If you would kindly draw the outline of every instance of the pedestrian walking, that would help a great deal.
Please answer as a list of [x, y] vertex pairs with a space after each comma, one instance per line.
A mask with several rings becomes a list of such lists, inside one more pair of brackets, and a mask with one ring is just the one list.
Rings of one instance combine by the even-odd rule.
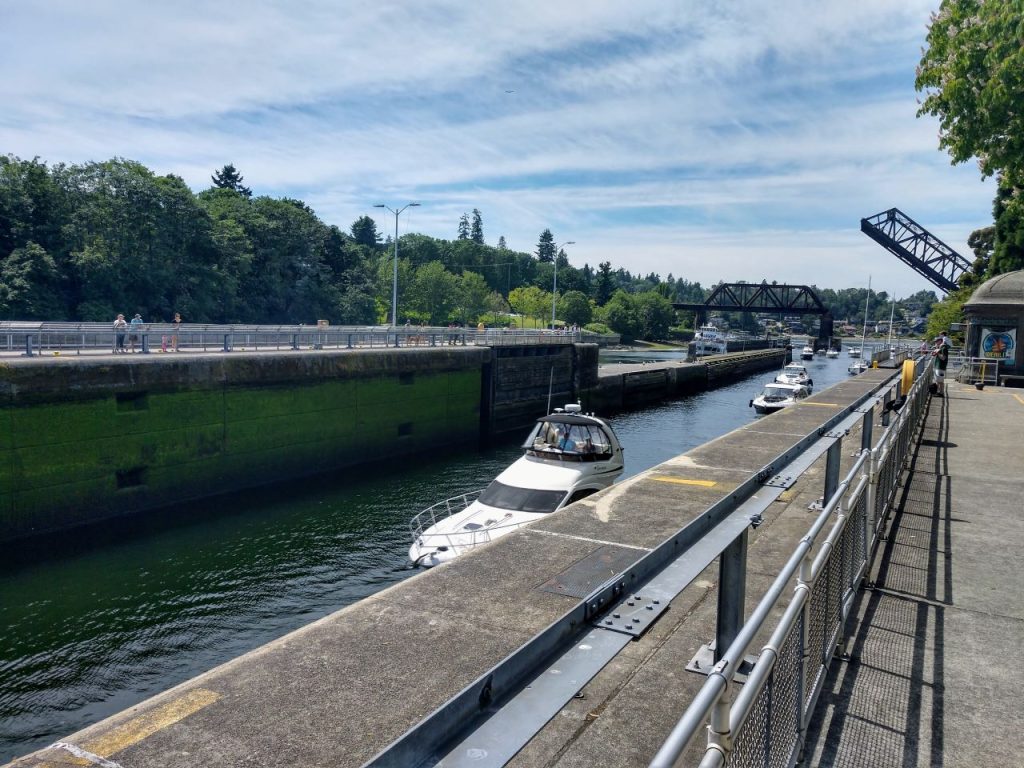
[[125, 338], [128, 328], [128, 324], [123, 314], [118, 314], [113, 324], [115, 336], [115, 340], [113, 352], [116, 354], [125, 352]]

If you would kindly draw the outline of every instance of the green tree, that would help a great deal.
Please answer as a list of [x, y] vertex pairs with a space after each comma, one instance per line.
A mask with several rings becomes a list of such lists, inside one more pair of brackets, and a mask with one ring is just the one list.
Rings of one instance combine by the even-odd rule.
[[7, 258], [0, 260], [0, 316], [10, 319], [39, 320], [61, 319], [67, 315], [58, 286], [59, 275], [55, 260], [37, 243], [29, 242], [23, 247], [14, 249]]
[[638, 294], [633, 298], [640, 327], [639, 336], [644, 339], [653, 341], [667, 338], [670, 329], [675, 319], [675, 313], [671, 303], [655, 289]]
[[536, 255], [539, 262], [553, 262], [555, 255], [555, 247], [553, 235], [550, 229], [544, 229], [540, 236], [537, 247]]
[[938, 12], [932, 15], [924, 51], [917, 71], [916, 88], [927, 93], [917, 114], [938, 116], [940, 123], [939, 145], [948, 151], [954, 163], [964, 162], [973, 157], [977, 158], [983, 177], [1002, 172], [1013, 186], [1024, 184], [1024, 108], [1024, 47], [1022, 41], [1021, 21], [1024, 17], [1024, 0], [942, 0]]
[[1024, 269], [1024, 198], [1024, 189], [1012, 187], [1004, 177], [999, 183], [994, 205], [994, 215], [995, 221], [992, 253], [989, 265], [988, 274], [992, 276], [1015, 270]]
[[505, 236], [501, 235], [498, 240], [497, 246], [498, 250], [502, 251], [507, 250], [507, 246]]
[[228, 189], [238, 193], [248, 198], [252, 195], [251, 189], [243, 185], [244, 178], [235, 168], [232, 164], [227, 164], [219, 171], [215, 171], [211, 178], [214, 187], [222, 189]]
[[352, 224], [350, 229], [351, 235], [355, 243], [372, 249], [377, 247], [381, 241], [381, 236], [378, 231], [375, 221], [370, 217], [365, 215], [360, 217]]
[[546, 312], [550, 310], [550, 300], [551, 294], [535, 286], [524, 286], [512, 290], [509, 295], [508, 302], [513, 310], [527, 318], [533, 319], [536, 328], [540, 319], [546, 316]]
[[479, 209], [475, 208], [472, 211], [472, 219], [470, 231], [470, 239], [477, 244], [484, 244], [484, 238], [482, 220], [482, 215]]
[[464, 213], [459, 220], [457, 235], [457, 240], [468, 240], [470, 237], [470, 225], [468, 215]]
[[446, 270], [441, 262], [435, 261], [419, 267], [415, 272], [409, 294], [409, 302], [412, 307], [421, 313], [431, 325], [443, 325], [447, 323], [451, 312], [455, 305], [459, 282], [456, 276]]
[[463, 272], [458, 281], [455, 309], [464, 324], [475, 324], [490, 307], [492, 293], [487, 283], [481, 275], [473, 272]]
[[559, 316], [566, 324], [583, 326], [592, 321], [593, 309], [587, 296], [582, 291], [568, 291], [559, 298], [557, 307]]
[[595, 298], [598, 306], [603, 306], [609, 301], [614, 292], [614, 279], [612, 274], [611, 263], [606, 261], [599, 264], [596, 285], [596, 293]]
[[632, 296], [621, 290], [617, 290], [599, 311], [596, 318], [600, 322], [605, 323], [612, 331], [621, 335], [624, 341], [628, 342], [640, 337], [642, 330], [642, 323], [636, 303]]

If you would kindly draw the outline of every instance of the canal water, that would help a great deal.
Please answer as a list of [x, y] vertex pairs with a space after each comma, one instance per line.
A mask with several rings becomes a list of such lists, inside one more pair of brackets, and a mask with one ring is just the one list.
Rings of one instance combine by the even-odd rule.
[[[422, 508], [458, 493], [482, 487], [520, 454], [516, 442], [488, 450], [403, 461], [394, 465], [240, 494], [160, 515], [124, 521], [5, 552], [0, 565], [0, 763], [41, 747], [411, 575], [406, 566], [409, 519]], [[726, 387], [613, 418], [611, 422], [625, 447], [626, 478], [756, 419], [748, 402], [771, 376], [766, 371]], [[837, 360], [816, 359], [807, 363], [817, 391], [848, 376], [846, 355]], [[637, 361], [658, 361], [658, 352], [632, 354]]]

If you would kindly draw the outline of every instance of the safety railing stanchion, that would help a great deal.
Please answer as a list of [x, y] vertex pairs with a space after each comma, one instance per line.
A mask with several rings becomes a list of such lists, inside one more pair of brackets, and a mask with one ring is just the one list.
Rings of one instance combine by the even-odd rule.
[[[744, 623], [744, 610], [747, 562], [748, 533], [746, 529], [734, 541], [723, 550], [720, 556], [719, 571], [720, 576], [718, 593], [716, 637], [715, 642], [714, 661], [718, 662], [733, 643]], [[736, 665], [742, 660], [733, 660]]]
[[33, 334], [27, 334], [25, 344], [25, 356], [30, 357], [34, 356], [33, 347]]

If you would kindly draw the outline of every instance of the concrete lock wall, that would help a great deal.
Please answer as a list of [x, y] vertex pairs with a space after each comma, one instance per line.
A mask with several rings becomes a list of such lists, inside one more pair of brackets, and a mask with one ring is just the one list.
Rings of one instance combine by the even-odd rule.
[[308, 355], [208, 356], [184, 359], [136, 358], [114, 361], [21, 361], [0, 367], [0, 541], [131, 512], [140, 511], [250, 486], [457, 444], [476, 444], [480, 427], [482, 365], [488, 350], [455, 347], [450, 350], [380, 351]]

